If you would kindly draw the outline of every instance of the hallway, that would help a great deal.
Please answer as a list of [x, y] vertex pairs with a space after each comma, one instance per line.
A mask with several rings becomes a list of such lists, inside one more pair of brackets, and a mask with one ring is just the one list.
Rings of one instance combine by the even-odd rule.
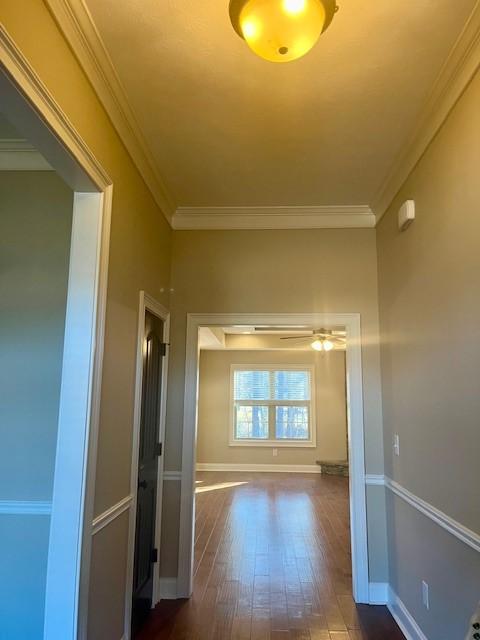
[[385, 607], [354, 606], [351, 595], [351, 569], [348, 506], [348, 479], [310, 474], [197, 472], [197, 502], [193, 598], [189, 601], [162, 601], [137, 640], [228, 640], [288, 640], [401, 640], [403, 636]]

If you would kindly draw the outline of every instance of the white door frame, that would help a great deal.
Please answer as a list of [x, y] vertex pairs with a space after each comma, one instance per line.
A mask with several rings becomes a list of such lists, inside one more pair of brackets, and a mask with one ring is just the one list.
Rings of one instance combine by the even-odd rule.
[[0, 24], [0, 87], [9, 118], [28, 135], [42, 154], [75, 192], [73, 212], [60, 404], [47, 571], [44, 634], [45, 640], [85, 640], [86, 633], [91, 542], [103, 353], [112, 189], [112, 182], [102, 166], [93, 155], [6, 30]]
[[350, 506], [353, 594], [355, 601], [361, 603], [369, 603], [369, 584], [364, 451], [364, 425], [360, 313], [304, 313], [300, 314], [187, 314], [183, 438], [178, 581], [178, 597], [190, 597], [192, 590], [192, 580], [195, 509], [195, 467], [197, 415], [199, 350], [198, 343], [198, 331], [201, 326], [264, 325], [323, 327], [343, 326], [346, 330], [346, 364], [350, 478]]
[[[145, 315], [147, 310], [163, 321], [163, 342], [168, 345], [170, 329], [170, 312], [153, 298], [144, 292], [140, 291], [137, 340], [136, 371], [133, 437], [131, 471], [131, 487], [130, 491], [132, 498], [131, 506], [129, 512], [129, 529], [127, 567], [127, 579], [125, 609], [125, 619], [124, 640], [130, 640], [132, 607], [134, 558], [136, 525], [137, 488], [138, 482], [138, 461], [140, 438], [143, 372], [143, 353], [145, 337]], [[155, 532], [155, 544], [160, 556], [163, 485], [164, 451], [168, 368], [168, 360], [169, 350], [167, 345], [166, 355], [162, 359], [161, 397], [159, 421], [159, 439], [163, 444], [163, 453], [158, 458], [157, 490]], [[160, 584], [159, 563], [155, 568], [154, 576], [152, 606], [156, 605], [160, 599]]]

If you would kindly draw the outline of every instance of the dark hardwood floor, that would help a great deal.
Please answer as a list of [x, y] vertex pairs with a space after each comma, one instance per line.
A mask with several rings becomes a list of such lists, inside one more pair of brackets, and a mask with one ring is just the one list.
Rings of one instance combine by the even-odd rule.
[[197, 473], [197, 500], [194, 571], [194, 593], [189, 601], [161, 601], [137, 640], [403, 640], [404, 636], [385, 607], [356, 606], [351, 597], [351, 567], [348, 504], [348, 479], [317, 475], [228, 473]]

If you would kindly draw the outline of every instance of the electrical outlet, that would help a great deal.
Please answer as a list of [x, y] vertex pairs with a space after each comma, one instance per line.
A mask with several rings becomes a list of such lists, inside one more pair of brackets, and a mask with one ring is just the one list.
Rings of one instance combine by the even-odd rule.
[[399, 457], [400, 453], [399, 434], [394, 434], [393, 442], [393, 446], [394, 454]]
[[278, 455], [278, 449], [274, 448], [273, 450], [272, 448], [272, 453], [273, 457], [277, 457]]
[[478, 607], [472, 618], [470, 622], [469, 632], [468, 633], [465, 640], [480, 640], [480, 602]]
[[424, 606], [428, 611], [429, 609], [429, 584], [424, 581], [422, 581], [422, 602]]

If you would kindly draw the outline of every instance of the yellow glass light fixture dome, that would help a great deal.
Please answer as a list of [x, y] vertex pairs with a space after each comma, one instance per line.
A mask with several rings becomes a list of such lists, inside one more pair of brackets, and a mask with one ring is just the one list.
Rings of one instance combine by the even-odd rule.
[[264, 59], [274, 62], [288, 62], [299, 58], [306, 54], [316, 43], [320, 36], [330, 24], [338, 8], [335, 0], [230, 0], [229, 11], [232, 24], [239, 36], [244, 39], [252, 51]]

